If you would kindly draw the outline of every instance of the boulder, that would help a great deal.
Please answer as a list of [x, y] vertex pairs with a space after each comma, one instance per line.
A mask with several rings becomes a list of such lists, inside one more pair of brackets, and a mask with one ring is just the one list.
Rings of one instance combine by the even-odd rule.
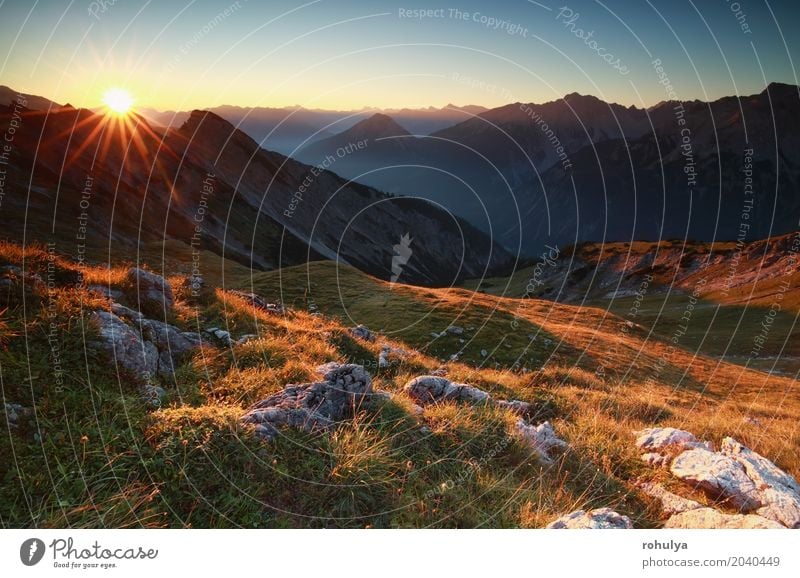
[[524, 419], [519, 419], [516, 424], [516, 434], [535, 451], [543, 462], [548, 464], [552, 462], [550, 452], [556, 450], [560, 451], [567, 448], [568, 444], [563, 440], [557, 437], [551, 424], [547, 421], [535, 426], [528, 424]]
[[454, 383], [444, 377], [433, 375], [423, 375], [412, 379], [405, 385], [404, 389], [411, 398], [421, 405], [446, 401], [456, 401], [472, 403], [489, 403], [490, 397], [488, 393], [476, 387], [465, 384]]
[[629, 529], [633, 528], [631, 520], [626, 516], [620, 514], [608, 508], [601, 508], [589, 511], [579, 510], [565, 515], [546, 526], [549, 529]]
[[131, 292], [130, 299], [137, 304], [139, 310], [146, 314], [162, 316], [171, 312], [174, 305], [174, 294], [169, 282], [163, 277], [140, 268], [136, 267], [128, 270], [126, 274], [126, 280]]
[[683, 452], [673, 460], [670, 470], [674, 476], [695, 487], [702, 490], [714, 498], [724, 499], [733, 507], [743, 512], [750, 512], [762, 506], [758, 490], [755, 484], [747, 475], [742, 465], [730, 457], [701, 448], [695, 448]]
[[659, 427], [655, 428], [647, 428], [635, 433], [636, 437], [636, 444], [639, 449], [655, 452], [662, 453], [667, 450], [674, 450], [678, 451], [689, 448], [702, 447], [708, 449], [712, 448], [705, 442], [701, 442], [691, 433], [687, 431], [669, 427]]
[[362, 365], [330, 363], [319, 367], [317, 371], [322, 375], [324, 381], [295, 385], [288, 385], [281, 391], [255, 404], [240, 420], [244, 423], [257, 425], [255, 431], [258, 436], [266, 440], [273, 440], [277, 435], [280, 427], [290, 427], [308, 431], [329, 429], [333, 424], [349, 415], [372, 393], [370, 377]]
[[446, 330], [447, 333], [453, 335], [461, 335], [464, 333], [464, 329], [462, 327], [454, 325], [450, 325]]
[[[144, 318], [142, 314], [117, 304], [112, 304], [113, 311], [96, 311], [92, 314], [91, 321], [97, 327], [100, 339], [92, 344], [98, 349], [108, 354], [120, 369], [136, 378], [141, 386], [147, 386], [155, 376], [170, 377], [179, 363], [192, 351], [200, 345], [200, 337], [197, 333], [181, 331], [175, 327], [159, 321]], [[130, 320], [131, 324], [126, 323], [121, 316]]]
[[370, 342], [374, 342], [376, 340], [376, 336], [364, 325], [361, 324], [354, 327], [347, 329], [353, 336]]
[[121, 318], [111, 312], [105, 311], [96, 311], [92, 313], [91, 320], [98, 330], [99, 334], [99, 340], [91, 344], [109, 355], [118, 368], [138, 379], [141, 385], [147, 383], [158, 371], [159, 353], [155, 345], [143, 339], [138, 331], [124, 322]]
[[772, 462], [730, 437], [725, 437], [722, 442], [720, 452], [734, 460], [743, 467], [746, 474], [754, 483], [759, 494], [759, 498], [764, 506], [757, 512], [762, 516], [778, 522], [790, 528], [800, 528], [800, 484], [790, 475], [780, 469]]
[[781, 524], [757, 515], [747, 514], [726, 514], [709, 507], [703, 507], [678, 513], [669, 518], [664, 524], [664, 528], [682, 529], [786, 529]]

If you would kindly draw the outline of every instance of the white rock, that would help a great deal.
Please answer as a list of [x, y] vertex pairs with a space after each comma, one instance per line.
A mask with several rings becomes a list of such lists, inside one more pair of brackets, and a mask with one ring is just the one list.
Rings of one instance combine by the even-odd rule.
[[536, 426], [530, 425], [523, 419], [519, 419], [516, 424], [516, 434], [531, 447], [540, 457], [544, 463], [551, 463], [550, 452], [554, 450], [562, 450], [568, 447], [568, 444], [563, 440], [557, 437], [550, 422], [546, 421]]
[[728, 514], [722, 513], [712, 508], [704, 507], [675, 514], [666, 521], [663, 528], [708, 529], [780, 529], [785, 527], [776, 522], [757, 515], [747, 514]]
[[608, 508], [601, 508], [589, 511], [579, 510], [563, 516], [546, 526], [549, 529], [629, 529], [633, 528], [631, 520], [626, 516], [620, 514]]
[[730, 505], [744, 512], [750, 512], [762, 506], [758, 490], [755, 484], [747, 475], [742, 465], [730, 457], [701, 448], [695, 448], [683, 452], [673, 460], [670, 470], [674, 476], [716, 498], [723, 498], [729, 501]]
[[688, 511], [704, 507], [700, 503], [678, 495], [667, 490], [659, 484], [653, 483], [645, 483], [640, 485], [643, 492], [652, 497], [659, 500], [662, 505], [662, 512], [669, 515]]

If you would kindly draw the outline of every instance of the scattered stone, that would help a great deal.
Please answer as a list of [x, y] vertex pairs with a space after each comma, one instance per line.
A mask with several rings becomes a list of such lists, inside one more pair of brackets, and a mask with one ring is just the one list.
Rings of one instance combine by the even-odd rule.
[[163, 315], [172, 311], [174, 304], [174, 295], [170, 284], [164, 277], [137, 267], [127, 270], [126, 280], [132, 291], [130, 298], [138, 305], [140, 311], [154, 315]]
[[454, 325], [450, 325], [450, 326], [446, 328], [446, 332], [452, 335], [461, 335], [464, 333], [464, 329], [462, 327]]
[[438, 338], [442, 336], [440, 334], [435, 332], [431, 332], [430, 335], [433, 339], [437, 339]]
[[424, 414], [424, 408], [416, 404], [412, 404], [411, 410], [415, 415], [420, 416]]
[[677, 528], [693, 529], [786, 529], [781, 524], [757, 515], [749, 514], [726, 514], [709, 507], [703, 507], [678, 513], [669, 518], [664, 525], [664, 528], [679, 529]]
[[438, 376], [445, 376], [448, 374], [448, 370], [446, 366], [440, 366], [440, 367], [436, 369], [431, 372], [431, 375]]
[[211, 336], [219, 342], [225, 346], [232, 346], [234, 343], [229, 332], [219, 328], [213, 327], [205, 330], [206, 334]]
[[370, 397], [373, 401], [388, 402], [392, 400], [394, 396], [391, 392], [379, 390], [371, 392]]
[[267, 301], [263, 298], [255, 293], [236, 290], [230, 290], [229, 293], [238, 297], [248, 302], [253, 307], [276, 315], [285, 313], [285, 309], [281, 303], [272, 303]]
[[683, 452], [673, 460], [670, 470], [674, 476], [716, 498], [722, 498], [728, 501], [731, 506], [736, 508], [743, 512], [750, 512], [762, 506], [756, 486], [752, 480], [748, 477], [742, 465], [727, 456], [701, 448], [695, 448]]
[[428, 435], [432, 433], [432, 431], [430, 427], [426, 426], [422, 426], [419, 431], [424, 435]]
[[690, 432], [669, 427], [659, 427], [655, 428], [647, 428], [636, 433], [636, 445], [641, 449], [662, 453], [666, 450], [678, 451], [689, 448], [703, 448], [711, 450], [711, 446], [706, 442], [701, 442]]
[[363, 324], [360, 324], [347, 330], [355, 337], [362, 339], [366, 341], [373, 342], [376, 340], [376, 336]]
[[563, 516], [546, 526], [549, 529], [633, 529], [632, 521], [626, 516], [620, 514], [608, 508], [601, 508], [589, 511], [579, 510]]
[[317, 371], [323, 376], [324, 381], [295, 385], [288, 385], [281, 391], [259, 402], [241, 418], [242, 423], [256, 424], [256, 434], [266, 440], [272, 440], [277, 436], [279, 427], [291, 427], [306, 431], [327, 430], [336, 422], [351, 414], [354, 409], [371, 394], [371, 378], [362, 365], [330, 363], [319, 367]]
[[507, 409], [513, 413], [523, 416], [531, 414], [532, 406], [530, 403], [518, 400], [497, 400], [494, 405]]
[[746, 416], [742, 418], [743, 423], [750, 425], [761, 427], [763, 425], [761, 421], [757, 418], [755, 418], [750, 416]]
[[4, 403], [4, 407], [6, 418], [8, 425], [11, 430], [16, 430], [20, 424], [20, 420], [31, 415], [31, 410], [19, 404], [13, 403]]
[[422, 375], [409, 381], [404, 388], [407, 394], [421, 405], [446, 401], [460, 401], [474, 403], [485, 403], [489, 401], [490, 397], [488, 393], [478, 388], [465, 384], [454, 383], [443, 377], [432, 375]]
[[700, 503], [678, 495], [667, 490], [659, 484], [647, 482], [640, 485], [643, 492], [656, 499], [660, 500], [662, 507], [662, 512], [668, 516], [704, 507]]
[[516, 424], [516, 434], [531, 447], [540, 457], [543, 462], [547, 464], [552, 462], [550, 452], [554, 450], [558, 451], [566, 449], [568, 445], [565, 441], [557, 437], [552, 426], [548, 420], [536, 426], [530, 425], [523, 419], [519, 419]]
[[480, 353], [481, 357], [485, 357], [484, 358], [488, 356], [488, 351], [484, 349], [481, 349]]
[[255, 334], [245, 334], [240, 337], [240, 338], [236, 340], [237, 345], [241, 345], [253, 340], [259, 339], [259, 335]]

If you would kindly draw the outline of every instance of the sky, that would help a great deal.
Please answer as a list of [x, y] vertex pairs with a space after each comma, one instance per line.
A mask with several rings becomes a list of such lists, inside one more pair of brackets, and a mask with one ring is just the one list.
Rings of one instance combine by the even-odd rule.
[[147, 2], [123, 0], [0, 2], [0, 84], [75, 106], [100, 106], [104, 91], [119, 86], [131, 92], [137, 106], [179, 111], [227, 104], [243, 106], [293, 106], [341, 110], [477, 104], [492, 107], [514, 102], [547, 102], [576, 91], [626, 105], [650, 106], [668, 98], [712, 100], [727, 95], [746, 95], [761, 92], [770, 81], [798, 84], [797, 70], [800, 66], [800, 1], [721, 0], [516, 0], [421, 2], [310, 0]]

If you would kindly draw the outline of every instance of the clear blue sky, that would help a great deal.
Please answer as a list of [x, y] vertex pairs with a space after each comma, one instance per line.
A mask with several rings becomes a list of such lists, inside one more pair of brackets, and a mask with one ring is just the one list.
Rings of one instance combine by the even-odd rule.
[[[97, 106], [105, 89], [119, 85], [131, 91], [139, 105], [168, 109], [202, 108], [223, 104], [274, 106], [298, 104], [312, 108], [413, 107], [452, 103], [497, 106], [512, 100], [541, 103], [575, 91], [626, 104], [651, 105], [667, 98], [650, 61], [660, 58], [679, 99], [711, 99], [726, 95], [759, 93], [767, 82], [797, 83], [795, 68], [800, 68], [800, 2], [793, 0], [764, 2], [741, 0], [739, 18], [734, 11], [738, 3], [725, 0], [670, 0], [540, 1], [515, 0], [426, 2], [352, 1], [251, 1], [138, 2], [134, 0], [105, 0], [105, 10], [96, 2], [37, 1], [0, 4], [0, 84], [78, 106]], [[423, 20], [401, 16], [401, 12], [421, 8], [444, 9]], [[461, 20], [448, 9], [456, 7], [468, 16]], [[577, 36], [594, 32], [588, 42]], [[496, 29], [488, 18], [501, 23]]]

